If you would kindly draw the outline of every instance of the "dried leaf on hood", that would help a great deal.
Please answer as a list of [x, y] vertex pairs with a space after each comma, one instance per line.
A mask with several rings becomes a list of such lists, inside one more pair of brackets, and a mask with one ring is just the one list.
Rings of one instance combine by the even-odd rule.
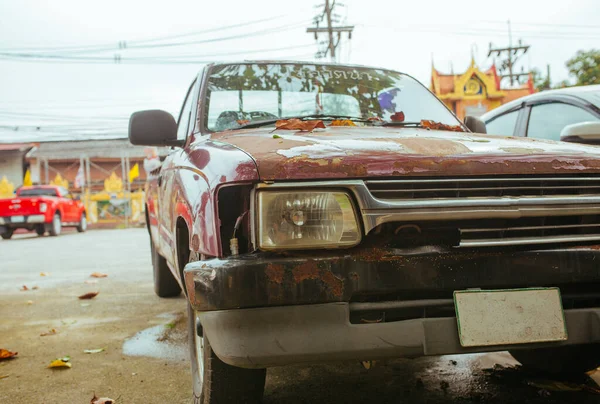
[[20, 290], [21, 291], [29, 291], [30, 289], [25, 285], [24, 284]]
[[92, 299], [96, 297], [99, 293], [100, 292], [91, 292], [84, 294], [78, 297], [78, 298], [83, 300], [86, 299]]
[[251, 122], [249, 121], [251, 120], [242, 119], [236, 121], [238, 125], [245, 125]]
[[335, 119], [337, 120], [333, 120], [329, 125], [330, 126], [357, 126], [352, 120], [346, 119]]
[[0, 349], [0, 360], [12, 359], [13, 358], [19, 353], [17, 352], [12, 352], [5, 349]]
[[43, 277], [48, 276], [51, 274], [47, 272], [40, 272], [40, 276]]
[[274, 138], [272, 139], [279, 139], [282, 137], [276, 134], [275, 133], [272, 137]]
[[96, 349], [87, 349], [83, 351], [84, 353], [89, 354], [94, 354], [103, 352], [107, 348], [100, 348]]
[[105, 397], [99, 398], [94, 394], [90, 402], [90, 404], [115, 404], [115, 400]]
[[92, 280], [85, 280], [84, 283], [87, 284], [97, 284], [98, 282], [98, 280], [94, 279], [90, 279]]
[[285, 130], [289, 130], [306, 131], [311, 132], [317, 128], [326, 128], [322, 120], [306, 120], [306, 121], [295, 118], [284, 120], [278, 120], [275, 125], [276, 129]]
[[390, 120], [393, 122], [404, 122], [405, 118], [405, 115], [403, 111], [399, 111], [391, 115]]
[[424, 128], [436, 130], [442, 130], [458, 132], [464, 132], [464, 129], [459, 125], [449, 125], [429, 120], [422, 120], [420, 123]]
[[8, 375], [0, 375], [0, 380], [3, 379], [7, 378], [10, 376]]
[[90, 276], [90, 277], [99, 278], [103, 278], [108, 277], [108, 274], [97, 272], [93, 272]]
[[56, 329], [52, 328], [47, 332], [41, 333], [40, 336], [45, 337], [43, 336], [47, 336], [56, 335], [58, 333]]

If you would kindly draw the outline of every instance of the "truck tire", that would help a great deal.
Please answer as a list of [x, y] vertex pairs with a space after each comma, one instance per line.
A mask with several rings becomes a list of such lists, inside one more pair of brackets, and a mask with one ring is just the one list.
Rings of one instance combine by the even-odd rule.
[[600, 344], [586, 344], [584, 345], [576, 345], [553, 348], [546, 348], [526, 350], [518, 350], [510, 351], [511, 355], [525, 367], [531, 369], [543, 372], [558, 374], [563, 373], [569, 373], [573, 374], [578, 373], [583, 373], [600, 367]]
[[87, 229], [87, 218], [85, 212], [82, 212], [81, 216], [80, 217], [79, 223], [77, 227], [77, 231], [81, 233], [81, 232], [85, 232]]
[[55, 212], [51, 223], [49, 227], [49, 234], [52, 236], [59, 236], [62, 230], [62, 226], [61, 217], [59, 212]]
[[154, 280], [154, 286], [155, 294], [160, 297], [175, 297], [180, 295], [181, 291], [181, 287], [171, 272], [168, 266], [165, 258], [158, 253], [153, 243], [151, 241], [151, 247], [152, 261]]
[[231, 366], [221, 361], [214, 352], [207, 337], [203, 335], [201, 327], [197, 321], [197, 314], [188, 302], [188, 329], [193, 385], [193, 404], [257, 404], [261, 402], [265, 385], [266, 369], [247, 369]]
[[35, 230], [38, 236], [43, 236], [45, 234], [46, 230], [44, 225], [42, 223], [41, 225], [37, 225], [35, 228]]
[[11, 238], [15, 230], [8, 228], [1, 234], [0, 235], [3, 238], [1, 239], [7, 240]]

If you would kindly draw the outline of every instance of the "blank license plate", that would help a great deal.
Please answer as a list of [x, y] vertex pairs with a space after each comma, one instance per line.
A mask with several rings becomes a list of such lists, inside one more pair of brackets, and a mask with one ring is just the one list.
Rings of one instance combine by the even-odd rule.
[[11, 223], [20, 223], [24, 222], [24, 216], [12, 216], [11, 219]]
[[463, 347], [506, 345], [556, 341], [562, 341], [567, 339], [567, 333], [560, 294], [560, 290], [556, 288], [541, 288], [537, 289], [493, 290], [482, 291], [478, 290], [454, 291], [454, 299], [460, 342]]

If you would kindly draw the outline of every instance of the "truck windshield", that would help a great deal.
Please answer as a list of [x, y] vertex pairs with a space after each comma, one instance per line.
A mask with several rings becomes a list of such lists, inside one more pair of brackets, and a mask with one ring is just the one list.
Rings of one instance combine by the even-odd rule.
[[49, 196], [54, 197], [58, 196], [55, 189], [47, 188], [32, 188], [30, 189], [24, 189], [19, 191], [18, 194], [21, 197], [44, 196]]
[[209, 131], [218, 131], [233, 129], [249, 122], [280, 118], [299, 118], [312, 115], [323, 115], [346, 116], [364, 119], [372, 118], [389, 121], [401, 115], [406, 122], [419, 122], [423, 120], [430, 120], [450, 125], [460, 125], [460, 123], [439, 100], [417, 81], [409, 76], [396, 72], [378, 69], [337, 65], [250, 63], [246, 64], [216, 65], [212, 68], [209, 76], [204, 104], [206, 105], [204, 120]]

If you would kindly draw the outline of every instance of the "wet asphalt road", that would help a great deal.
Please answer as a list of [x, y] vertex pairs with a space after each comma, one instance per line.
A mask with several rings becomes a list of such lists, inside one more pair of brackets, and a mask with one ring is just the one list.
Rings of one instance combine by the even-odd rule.
[[[94, 393], [116, 399], [118, 403], [188, 403], [191, 395], [186, 343], [185, 302], [183, 298], [159, 299], [153, 293], [147, 233], [142, 229], [92, 231], [82, 234], [68, 232], [57, 238], [20, 235], [9, 241], [0, 241], [0, 348], [19, 352], [17, 359], [0, 362], [0, 403], [28, 404], [33, 403], [88, 403]], [[360, 363], [352, 363], [274, 368], [268, 371], [264, 404], [287, 403], [503, 403], [600, 403], [600, 396], [587, 391], [554, 391], [557, 382], [542, 374], [530, 374], [519, 368], [507, 352], [478, 355], [434, 357], [377, 362], [368, 370]], [[51, 360], [64, 355], [71, 355], [72, 369], [56, 370], [46, 368]], [[572, 387], [595, 386], [591, 378], [584, 376], [570, 382]], [[94, 284], [84, 283], [94, 271], [108, 273], [107, 277]], [[91, 301], [78, 300], [77, 296], [90, 291], [100, 291], [99, 295]], [[84, 349], [106, 348], [102, 353], [85, 354]], [[57, 331], [54, 335], [40, 336], [53, 329]], [[600, 372], [591, 376], [600, 382]], [[29, 291], [20, 291], [25, 284]]]

